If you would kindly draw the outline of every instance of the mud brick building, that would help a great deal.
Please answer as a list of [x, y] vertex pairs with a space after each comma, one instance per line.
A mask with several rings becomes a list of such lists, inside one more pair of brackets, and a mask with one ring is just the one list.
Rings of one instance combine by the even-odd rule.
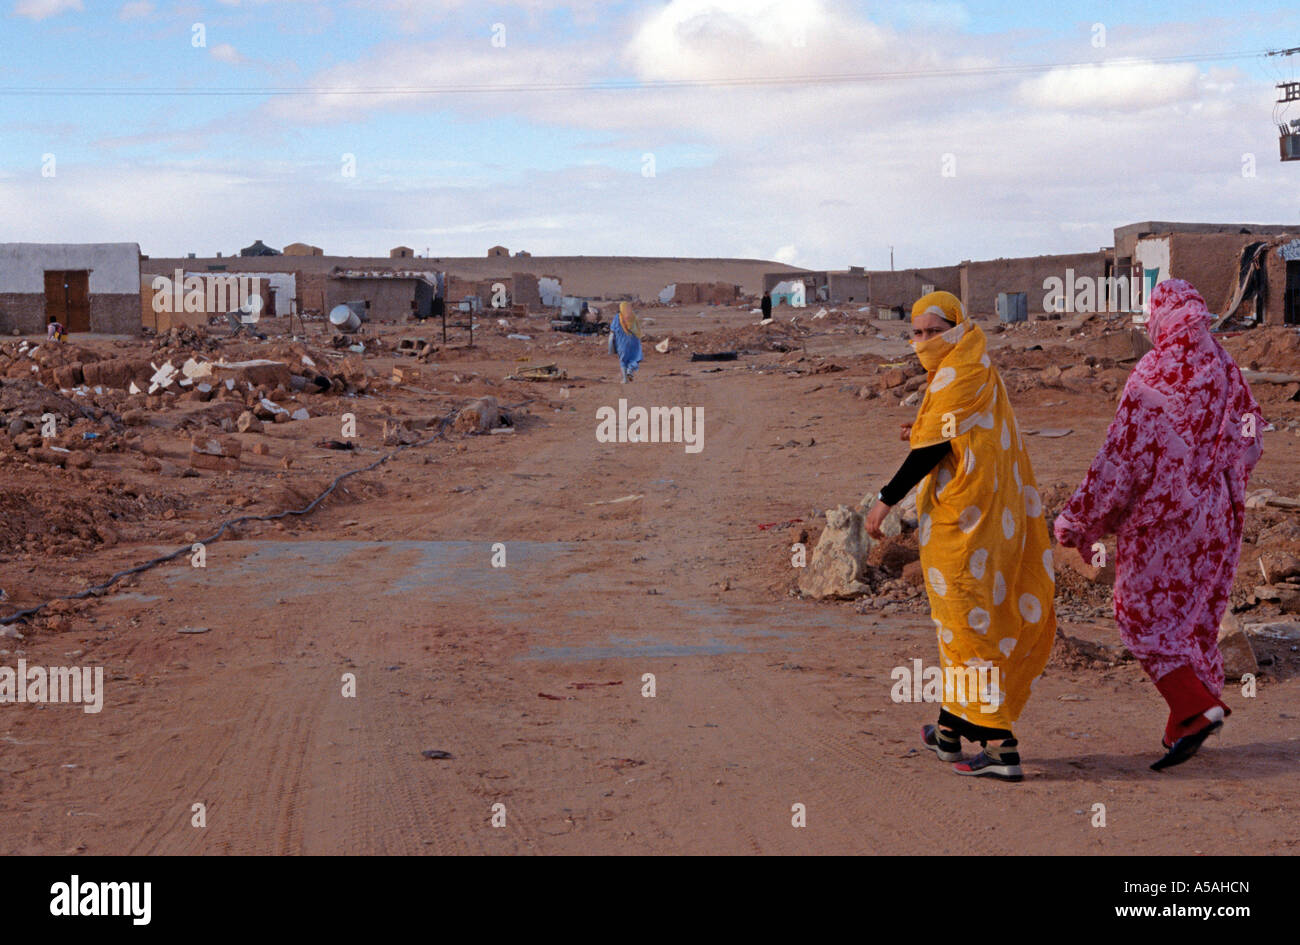
[[83, 332], [136, 335], [141, 333], [141, 257], [138, 243], [67, 244], [0, 243], [0, 332], [44, 333], [49, 317], [61, 322], [70, 333]]

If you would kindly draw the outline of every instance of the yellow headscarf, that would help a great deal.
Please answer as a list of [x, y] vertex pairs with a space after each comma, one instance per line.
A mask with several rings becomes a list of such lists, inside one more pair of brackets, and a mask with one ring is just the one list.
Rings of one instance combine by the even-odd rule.
[[624, 301], [619, 303], [619, 320], [621, 328], [628, 333], [638, 338], [641, 338], [641, 327], [639, 321], [633, 312], [629, 302]]
[[1049, 537], [1032, 469], [1004, 387], [987, 354], [985, 335], [950, 292], [934, 292], [923, 297], [913, 305], [913, 320], [931, 311], [955, 323], [954, 327], [913, 347], [928, 373], [928, 385], [910, 435], [913, 449], [950, 441], [953, 450], [918, 487], [918, 536], [920, 554], [944, 667], [998, 670], [998, 684], [979, 694], [944, 693], [946, 710], [979, 726], [1010, 729], [1027, 701], [1031, 684], [1046, 664], [1055, 634], [1054, 578]]

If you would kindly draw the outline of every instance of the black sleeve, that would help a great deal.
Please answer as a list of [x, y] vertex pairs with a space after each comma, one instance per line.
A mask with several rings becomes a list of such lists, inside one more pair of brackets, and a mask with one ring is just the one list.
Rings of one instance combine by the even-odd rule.
[[894, 477], [881, 491], [881, 499], [886, 505], [893, 506], [899, 502], [951, 452], [951, 444], [947, 439], [942, 442], [928, 447], [912, 449]]

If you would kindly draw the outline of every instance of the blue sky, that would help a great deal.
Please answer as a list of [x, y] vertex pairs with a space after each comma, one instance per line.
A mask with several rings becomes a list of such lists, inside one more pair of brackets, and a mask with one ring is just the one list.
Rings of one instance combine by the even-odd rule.
[[[149, 255], [231, 252], [259, 237], [276, 246], [302, 239], [334, 253], [379, 254], [400, 243], [441, 255], [478, 255], [495, 242], [541, 254], [733, 256], [779, 259], [808, 267], [887, 266], [891, 244], [900, 266], [1098, 248], [1117, 225], [1147, 219], [1290, 223], [1300, 211], [1300, 163], [1279, 163], [1273, 117], [1274, 81], [1300, 77], [1300, 59], [1263, 61], [1258, 50], [1300, 45], [1300, 11], [1278, 2], [1252, 6], [1249, 16], [1230, 16], [1222, 4], [850, 3], [833, 0], [681, 0], [609, 3], [254, 0], [188, 3], [0, 0], [0, 241], [137, 241]], [[751, 80], [866, 73], [903, 77], [847, 83], [754, 84]]]

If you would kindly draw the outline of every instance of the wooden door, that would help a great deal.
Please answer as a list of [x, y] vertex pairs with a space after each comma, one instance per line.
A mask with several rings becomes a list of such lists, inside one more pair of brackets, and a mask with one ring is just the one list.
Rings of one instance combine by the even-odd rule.
[[89, 271], [46, 271], [44, 275], [47, 323], [51, 317], [63, 324], [68, 332], [89, 332], [90, 328], [88, 283]]

